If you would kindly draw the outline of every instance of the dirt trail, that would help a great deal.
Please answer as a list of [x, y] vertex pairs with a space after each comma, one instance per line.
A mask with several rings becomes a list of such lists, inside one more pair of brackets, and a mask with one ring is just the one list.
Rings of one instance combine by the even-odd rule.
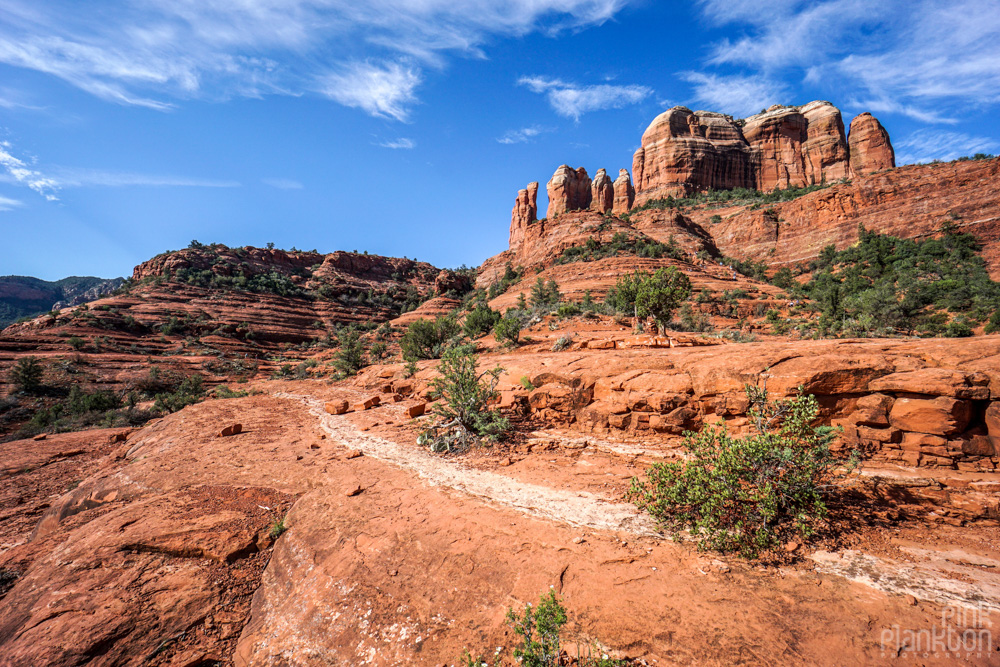
[[521, 482], [504, 475], [469, 468], [453, 460], [447, 460], [424, 449], [404, 446], [391, 441], [361, 433], [346, 417], [327, 414], [320, 399], [308, 396], [278, 392], [275, 396], [302, 401], [319, 420], [324, 431], [349, 448], [355, 448], [367, 455], [393, 464], [415, 474], [432, 485], [442, 486], [463, 492], [486, 502], [513, 508], [527, 515], [594, 530], [623, 531], [636, 535], [653, 536], [657, 534], [653, 522], [630, 504], [610, 502], [585, 491], [564, 491]]
[[[361, 432], [347, 417], [327, 414], [321, 398], [277, 391], [276, 396], [302, 402], [319, 421], [322, 429], [346, 447], [357, 449], [372, 457], [392, 464], [417, 475], [428, 483], [462, 492], [488, 503], [511, 508], [530, 516], [588, 529], [626, 532], [638, 536], [659, 538], [654, 523], [631, 504], [611, 502], [587, 491], [563, 490], [522, 482], [503, 474], [473, 469], [420, 448], [404, 445]], [[977, 609], [1000, 610], [1000, 562], [983, 563], [968, 555], [961, 559], [942, 557], [937, 550], [925, 549], [917, 566], [849, 549], [841, 554], [818, 551], [809, 556], [817, 571], [843, 578], [891, 595], [911, 595], [915, 598], [941, 605], [958, 605]], [[634, 456], [645, 452], [636, 446], [616, 453]], [[607, 443], [597, 449], [616, 450]]]

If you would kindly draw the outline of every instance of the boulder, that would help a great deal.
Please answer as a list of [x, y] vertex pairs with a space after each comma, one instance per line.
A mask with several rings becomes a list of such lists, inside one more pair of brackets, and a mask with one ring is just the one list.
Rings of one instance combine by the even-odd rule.
[[528, 184], [527, 188], [518, 191], [512, 211], [509, 244], [511, 249], [516, 248], [523, 241], [527, 226], [537, 219], [537, 195], [539, 182], [533, 182]]
[[422, 402], [406, 408], [406, 416], [411, 419], [414, 418], [419, 417], [425, 414], [428, 403]]
[[932, 434], [944, 436], [956, 435], [964, 431], [968, 425], [972, 413], [971, 404], [967, 401], [941, 396], [934, 399], [899, 398], [894, 402], [889, 418], [893, 427], [904, 431], [923, 434]]
[[325, 403], [325, 411], [330, 414], [335, 415], [341, 415], [347, 413], [349, 410], [349, 405], [347, 400], [336, 400]]
[[242, 425], [238, 423], [226, 427], [221, 430], [219, 434], [220, 437], [227, 437], [239, 434], [242, 432]]
[[606, 213], [613, 210], [615, 194], [614, 186], [605, 169], [599, 169], [592, 182], [591, 187], [591, 210], [600, 213]]
[[612, 211], [614, 215], [621, 215], [627, 213], [631, 210], [635, 196], [635, 192], [627, 169], [620, 169], [619, 174], [613, 185], [613, 200]]
[[364, 399], [355, 405], [355, 410], [362, 411], [370, 409], [376, 407], [380, 405], [380, 396], [372, 396]]
[[575, 170], [566, 165], [561, 165], [547, 184], [548, 203], [547, 218], [551, 219], [559, 214], [577, 210], [589, 210], [591, 202], [592, 194], [591, 188], [592, 181], [583, 167]]
[[470, 277], [450, 270], [444, 269], [439, 272], [435, 279], [435, 289], [438, 294], [444, 294], [448, 292], [464, 293], [472, 288]]
[[850, 157], [850, 168], [852, 177], [859, 177], [863, 174], [895, 168], [895, 162], [894, 151], [887, 132], [875, 117], [868, 112], [859, 115], [852, 120], [848, 138]]

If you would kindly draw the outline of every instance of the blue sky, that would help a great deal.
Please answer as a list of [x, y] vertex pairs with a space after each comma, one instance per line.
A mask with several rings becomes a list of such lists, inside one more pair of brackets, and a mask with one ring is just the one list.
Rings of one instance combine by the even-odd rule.
[[695, 0], [684, 2], [609, 0], [367, 0], [46, 0], [3, 0], [0, 10], [0, 272], [54, 279], [70, 275], [129, 275], [133, 265], [163, 250], [184, 247], [191, 241], [359, 251], [418, 258], [442, 266], [474, 265], [505, 248], [515, 191], [534, 179], [544, 184], [559, 164], [607, 169], [612, 178], [630, 162], [643, 130], [659, 112], [676, 104], [746, 116], [774, 103], [799, 104], [826, 98], [841, 108], [846, 121], [870, 109], [890, 131], [900, 164], [1000, 150], [1000, 0], [825, 0]]

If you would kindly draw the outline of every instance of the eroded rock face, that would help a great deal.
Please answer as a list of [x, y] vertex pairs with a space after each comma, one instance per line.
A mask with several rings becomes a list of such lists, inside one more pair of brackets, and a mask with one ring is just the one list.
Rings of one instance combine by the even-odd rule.
[[525, 231], [528, 225], [537, 219], [537, 195], [539, 182], [533, 182], [528, 184], [527, 188], [518, 191], [514, 206], [512, 211], [509, 244], [511, 248], [520, 244], [524, 237]]
[[599, 169], [592, 182], [591, 187], [591, 209], [599, 213], [604, 213], [612, 210], [615, 196], [614, 187], [604, 168]]
[[870, 113], [866, 112], [854, 118], [851, 123], [849, 136], [850, 158], [850, 167], [852, 176], [859, 176], [863, 174], [895, 168], [895, 163], [894, 151], [892, 147], [888, 133], [879, 122]]
[[575, 170], [567, 165], [561, 165], [547, 184], [547, 192], [549, 201], [547, 211], [547, 219], [565, 212], [579, 210], [586, 210], [590, 208], [592, 195], [591, 188], [592, 183], [585, 168], [581, 167]]
[[[634, 155], [633, 166], [637, 203], [672, 195], [682, 195], [709, 189], [753, 188], [761, 191], [833, 182], [852, 176], [851, 155], [840, 111], [828, 101], [815, 101], [803, 106], [776, 105], [743, 121], [736, 121], [728, 115], [676, 107], [658, 116], [643, 134], [641, 146]], [[858, 125], [859, 164], [869, 171], [892, 162], [888, 134], [869, 113]]]
[[778, 188], [799, 187], [846, 178], [849, 172], [848, 147], [840, 111], [829, 102], [817, 101], [801, 107], [775, 105], [765, 112], [748, 118], [743, 129], [744, 136], [756, 155], [755, 188], [762, 191], [769, 191]]
[[613, 186], [614, 196], [612, 209], [613, 215], [620, 215], [628, 212], [632, 207], [635, 197], [635, 192], [627, 169], [620, 169], [618, 177], [614, 182]]
[[685, 107], [675, 107], [657, 116], [643, 134], [641, 146], [633, 156], [633, 171], [637, 203], [672, 195], [682, 195], [696, 190], [744, 188], [754, 181], [753, 161], [750, 149], [740, 129], [728, 115], [702, 111], [693, 112]]

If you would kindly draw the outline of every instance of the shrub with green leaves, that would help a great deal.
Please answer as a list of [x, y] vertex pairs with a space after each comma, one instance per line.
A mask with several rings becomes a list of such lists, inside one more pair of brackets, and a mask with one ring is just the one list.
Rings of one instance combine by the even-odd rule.
[[482, 371], [478, 370], [478, 356], [470, 344], [446, 349], [437, 368], [439, 375], [431, 381], [433, 399], [444, 399], [433, 407], [439, 422], [421, 435], [421, 444], [428, 444], [433, 451], [450, 451], [457, 446], [461, 447], [482, 439], [496, 439], [509, 429], [508, 420], [490, 407], [498, 397], [496, 386], [503, 369], [499, 366]]
[[15, 388], [18, 391], [26, 393], [33, 393], [38, 391], [41, 387], [44, 370], [41, 364], [35, 356], [28, 356], [18, 360], [9, 373], [9, 381]]
[[566, 611], [552, 589], [542, 595], [537, 606], [526, 605], [523, 613], [519, 614], [512, 609], [508, 610], [506, 619], [520, 640], [520, 646], [514, 649], [514, 658], [525, 667], [553, 667], [559, 664], [560, 650], [560, 636], [561, 630], [568, 620]]
[[539, 309], [551, 308], [556, 306], [560, 301], [562, 297], [557, 283], [553, 280], [545, 281], [539, 276], [532, 288], [529, 300], [532, 308]]
[[457, 335], [460, 330], [454, 315], [442, 315], [433, 320], [419, 319], [410, 324], [400, 342], [403, 358], [408, 361], [415, 360], [440, 358], [449, 341]]
[[662, 330], [665, 326], [675, 309], [690, 296], [691, 287], [689, 278], [674, 267], [658, 268], [653, 274], [645, 271], [639, 271], [621, 276], [608, 295], [606, 301], [619, 312], [632, 315], [637, 318], [653, 317]]
[[478, 338], [490, 332], [501, 317], [500, 313], [490, 308], [488, 304], [481, 302], [467, 315], [463, 325], [463, 330], [466, 336], [472, 339]]
[[687, 433], [683, 444], [688, 456], [683, 461], [656, 463], [648, 468], [643, 479], [633, 478], [627, 497], [652, 515], [662, 527], [676, 535], [687, 528], [701, 548], [738, 553], [751, 559], [788, 541], [812, 536], [828, 513], [825, 498], [837, 479], [848, 473], [858, 462], [855, 453], [846, 462], [833, 456], [829, 447], [839, 432], [828, 426], [812, 426], [820, 408], [814, 396], [801, 393], [790, 399], [771, 402], [765, 384], [744, 386], [750, 406], [748, 415], [756, 433], [743, 438], [732, 437], [724, 427], [707, 425], [697, 433]]
[[496, 323], [494, 330], [494, 335], [497, 341], [503, 343], [508, 343], [511, 345], [517, 345], [519, 341], [522, 324], [520, 318], [513, 314], [508, 313]]
[[346, 376], [353, 375], [366, 366], [364, 347], [358, 331], [350, 330], [339, 337], [340, 348], [334, 358], [334, 367], [342, 374]]

